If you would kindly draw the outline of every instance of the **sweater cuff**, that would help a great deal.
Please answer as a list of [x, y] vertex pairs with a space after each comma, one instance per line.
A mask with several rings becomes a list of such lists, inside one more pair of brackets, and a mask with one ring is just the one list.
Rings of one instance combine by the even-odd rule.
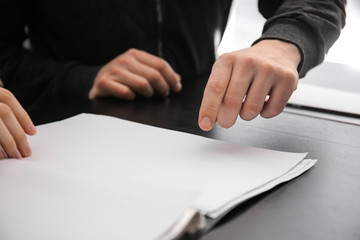
[[93, 85], [95, 78], [97, 74], [101, 68], [101, 66], [89, 66], [78, 64], [74, 64], [71, 68], [66, 77], [67, 84], [66, 85], [67, 88], [65, 96], [63, 96], [63, 100], [67, 101], [76, 100], [84, 100], [88, 99], [89, 92]]
[[[297, 68], [300, 78], [304, 77], [309, 70], [323, 61], [324, 56], [319, 51], [317, 47], [316, 42], [312, 36], [312, 33], [305, 27], [301, 23], [294, 21], [290, 19], [283, 19], [272, 23], [270, 26], [265, 25], [264, 30], [261, 37], [254, 42], [253, 45], [257, 43], [262, 40], [274, 39], [283, 41], [294, 44], [299, 49], [301, 56], [301, 60]], [[321, 59], [318, 58], [322, 55]]]

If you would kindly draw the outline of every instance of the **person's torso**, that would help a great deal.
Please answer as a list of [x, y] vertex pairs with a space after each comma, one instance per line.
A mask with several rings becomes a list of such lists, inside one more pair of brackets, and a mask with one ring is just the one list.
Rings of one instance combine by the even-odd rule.
[[185, 75], [203, 74], [208, 72], [215, 59], [214, 42], [214, 35], [217, 31], [223, 34], [231, 4], [231, 0], [139, 0], [132, 1], [116, 0], [105, 0], [101, 1], [93, 0], [27, 0], [29, 5], [29, 29], [33, 48], [40, 53], [45, 54], [59, 61], [78, 61], [87, 65], [102, 65], [131, 48], [137, 48], [165, 58], [176, 70]]

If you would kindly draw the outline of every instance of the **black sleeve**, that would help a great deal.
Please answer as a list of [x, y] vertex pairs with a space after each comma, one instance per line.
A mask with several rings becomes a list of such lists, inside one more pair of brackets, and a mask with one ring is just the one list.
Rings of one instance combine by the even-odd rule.
[[0, 73], [1, 79], [5, 87], [13, 92], [23, 106], [28, 110], [33, 107], [54, 102], [59, 102], [86, 99], [95, 77], [100, 68], [96, 66], [86, 66], [76, 62], [64, 62], [56, 61], [47, 56], [41, 55], [31, 50], [24, 48], [23, 43], [27, 36], [25, 29], [28, 18], [26, 12], [27, 8], [28, 0], [0, 0]]
[[341, 31], [345, 24], [345, 12], [346, 0], [275, 0], [271, 1], [267, 0], [258, 0], [259, 9], [262, 14], [267, 20], [264, 27], [262, 35], [255, 43], [264, 39], [277, 39], [293, 43], [299, 48], [302, 59], [298, 69], [300, 77], [303, 77], [309, 70], [323, 61], [325, 55], [339, 36]]

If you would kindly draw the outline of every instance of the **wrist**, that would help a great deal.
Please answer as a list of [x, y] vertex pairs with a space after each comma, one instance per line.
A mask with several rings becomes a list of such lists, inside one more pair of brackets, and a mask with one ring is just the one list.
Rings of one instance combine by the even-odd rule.
[[282, 56], [293, 64], [296, 69], [297, 69], [301, 61], [302, 56], [299, 48], [294, 44], [289, 42], [276, 39], [265, 39], [258, 42], [254, 45], [252, 46], [260, 47], [264, 47], [274, 52], [272, 53], [278, 56]]

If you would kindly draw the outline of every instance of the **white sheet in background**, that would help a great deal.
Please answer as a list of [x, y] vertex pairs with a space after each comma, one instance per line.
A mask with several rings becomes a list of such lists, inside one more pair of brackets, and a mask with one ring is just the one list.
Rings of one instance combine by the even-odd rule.
[[0, 239], [12, 240], [33, 239], [153, 239], [172, 225], [185, 208], [192, 206], [207, 211], [215, 211], [231, 201], [252, 191], [293, 169], [297, 164], [301, 163], [306, 154], [280, 152], [237, 145], [193, 135], [144, 125], [111, 117], [89, 114], [82, 114], [66, 120], [36, 127], [39, 133], [29, 139], [34, 155], [25, 159], [0, 161]]
[[[289, 103], [301, 108], [288, 107], [284, 111], [326, 119], [360, 125], [360, 73], [359, 69], [350, 66], [337, 63], [324, 62], [319, 66], [310, 71], [305, 78], [299, 80], [298, 88], [297, 89], [290, 98]], [[321, 110], [328, 110], [342, 114], [339, 114], [322, 112]], [[313, 110], [307, 110], [300, 107], [307, 107], [316, 108]], [[347, 114], [352, 114], [352, 117], [345, 115]], [[320, 109], [320, 111], [316, 111], [316, 109]]]
[[293, 94], [288, 103], [322, 109], [359, 115], [360, 118], [360, 91], [359, 93], [335, 89], [324, 86], [319, 86], [308, 84], [303, 83], [299, 82], [297, 90]]

